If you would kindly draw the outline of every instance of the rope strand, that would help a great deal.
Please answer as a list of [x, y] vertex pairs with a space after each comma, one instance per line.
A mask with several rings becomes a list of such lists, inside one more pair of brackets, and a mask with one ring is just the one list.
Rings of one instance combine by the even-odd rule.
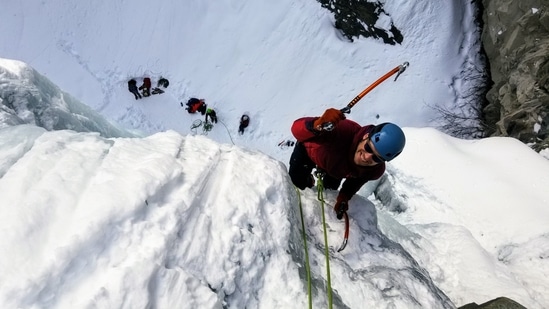
[[299, 205], [300, 211], [302, 230], [302, 235], [304, 244], [305, 258], [305, 262], [307, 282], [308, 300], [309, 305], [309, 309], [312, 309], [311, 276], [307, 243], [305, 226], [303, 213], [303, 209], [301, 199], [301, 195], [299, 190], [296, 186], [295, 188], [298, 194]]
[[323, 182], [323, 176], [321, 173], [317, 183], [317, 196], [319, 201], [321, 201], [321, 211], [322, 215], [323, 227], [325, 247], [326, 269], [327, 273], [327, 288], [326, 286], [328, 297], [328, 309], [332, 309], [333, 305], [332, 293], [331, 282], [331, 278], [329, 260], [329, 248], [327, 234], [326, 224], [325, 213], [324, 209], [325, 203], [323, 196], [323, 189], [324, 191]]

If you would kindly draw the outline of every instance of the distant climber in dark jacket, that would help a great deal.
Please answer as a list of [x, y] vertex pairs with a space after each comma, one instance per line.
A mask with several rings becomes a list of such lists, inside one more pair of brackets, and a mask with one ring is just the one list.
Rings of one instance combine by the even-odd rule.
[[156, 94], [161, 94], [165, 92], [162, 88], [166, 89], [169, 85], [169, 81], [166, 78], [162, 77], [158, 80], [157, 85], [157, 87], [152, 88], [152, 90], [151, 94], [155, 95]]
[[168, 88], [169, 84], [169, 83], [168, 79], [167, 79], [163, 77], [162, 77], [158, 80], [157, 84], [158, 86], [156, 87], [161, 87]]
[[138, 90], [137, 86], [136, 85], [136, 81], [133, 79], [132, 79], [128, 81], [128, 90], [133, 94], [134, 94], [136, 100], [141, 99], [142, 97]]
[[242, 135], [244, 132], [244, 130], [247, 126], [248, 128], [249, 122], [250, 120], [248, 115], [245, 114], [241, 116], [239, 128], [239, 133]]

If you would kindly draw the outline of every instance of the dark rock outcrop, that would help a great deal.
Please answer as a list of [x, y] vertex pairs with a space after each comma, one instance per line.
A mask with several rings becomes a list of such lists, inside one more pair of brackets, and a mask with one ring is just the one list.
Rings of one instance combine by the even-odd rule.
[[493, 85], [487, 94], [488, 104], [484, 109], [486, 122], [496, 124], [491, 132], [486, 132], [492, 136], [511, 136], [531, 145], [537, 151], [549, 147], [549, 4], [546, 0], [483, 0], [484, 11], [483, 18], [484, 24], [482, 38], [484, 48], [488, 57]]
[[394, 45], [403, 41], [403, 37], [401, 33], [391, 21], [388, 29], [379, 28], [376, 24], [381, 15], [390, 16], [383, 10], [383, 4], [379, 2], [371, 2], [364, 0], [318, 0], [322, 6], [332, 12], [335, 18], [335, 28], [339, 29], [344, 36], [351, 41], [360, 36], [371, 37], [378, 39], [382, 39], [384, 43]]
[[508, 298], [504, 297], [500, 297], [495, 299], [479, 305], [475, 303], [471, 303], [458, 308], [459, 309], [527, 309], [527, 308], [512, 300]]

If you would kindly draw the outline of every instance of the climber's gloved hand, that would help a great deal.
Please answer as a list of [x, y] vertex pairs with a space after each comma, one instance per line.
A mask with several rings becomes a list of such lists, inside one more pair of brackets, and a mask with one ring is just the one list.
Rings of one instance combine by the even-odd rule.
[[317, 131], [330, 131], [337, 126], [337, 125], [341, 120], [345, 119], [345, 115], [340, 110], [333, 108], [328, 108], [324, 113], [324, 114], [313, 122], [313, 129]]
[[334, 208], [335, 214], [336, 212], [337, 219], [341, 220], [342, 219], [344, 214], [348, 209], [348, 199], [341, 194], [339, 194], [336, 201]]

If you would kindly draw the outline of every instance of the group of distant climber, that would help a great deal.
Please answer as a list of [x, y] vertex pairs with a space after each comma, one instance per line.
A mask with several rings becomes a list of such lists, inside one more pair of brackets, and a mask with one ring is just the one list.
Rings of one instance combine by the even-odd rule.
[[161, 87], [165, 89], [169, 86], [169, 81], [165, 78], [161, 77], [157, 83], [157, 87], [152, 88], [152, 93], [151, 90], [152, 85], [150, 77], [145, 77], [142, 84], [138, 89], [137, 85], [137, 81], [134, 79], [130, 79], [128, 82], [128, 90], [134, 95], [136, 100], [141, 99], [144, 97], [148, 97], [152, 94], [161, 94], [165, 92]]
[[[199, 111], [203, 115], [205, 115], [205, 123], [217, 123], [218, 119], [217, 120], [217, 115], [214, 109], [208, 108], [206, 103], [204, 99], [200, 99], [192, 97], [187, 101], [185, 109], [189, 114], [193, 114]], [[247, 114], [243, 114], [240, 119], [239, 129], [239, 133], [242, 135], [249, 124], [250, 119]], [[181, 106], [184, 106], [181, 101]]]
[[[133, 78], [128, 81], [128, 89], [134, 96], [136, 100], [156, 94], [161, 94], [165, 92], [163, 89], [165, 89], [169, 86], [169, 82], [166, 78], [162, 77], [157, 81], [157, 87], [152, 88], [151, 77], [143, 77], [141, 86], [137, 87], [137, 81]], [[191, 114], [198, 112], [205, 116], [205, 124], [210, 128], [214, 125], [213, 124], [218, 122], [216, 111], [212, 108], [208, 108], [204, 100], [192, 97], [187, 101], [185, 110], [186, 110]], [[250, 120], [249, 116], [247, 114], [243, 114], [240, 119], [240, 122], [238, 132], [242, 135], [249, 124]], [[181, 101], [181, 106], [184, 106]]]

